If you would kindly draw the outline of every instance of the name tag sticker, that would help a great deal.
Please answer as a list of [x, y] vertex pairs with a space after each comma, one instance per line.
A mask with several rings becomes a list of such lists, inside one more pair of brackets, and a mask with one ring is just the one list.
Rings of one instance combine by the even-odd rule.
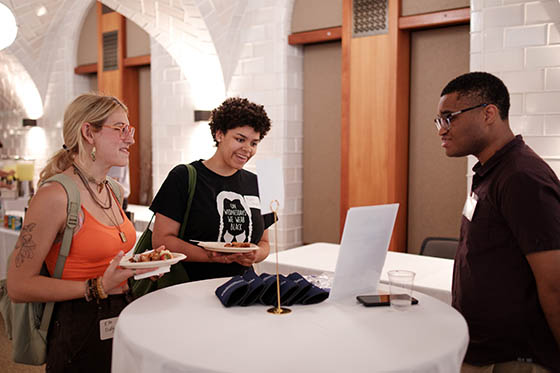
[[260, 210], [261, 206], [260, 205], [260, 201], [258, 196], [244, 196], [245, 199], [250, 209], [251, 208], [258, 209]]
[[114, 317], [114, 318], [105, 319], [100, 321], [100, 338], [101, 340], [112, 339], [114, 334], [115, 327], [118, 319], [118, 317]]
[[464, 216], [470, 221], [472, 221], [472, 218], [474, 214], [478, 200], [478, 196], [474, 193], [470, 193], [472, 194], [467, 197], [464, 207], [463, 212], [463, 216]]

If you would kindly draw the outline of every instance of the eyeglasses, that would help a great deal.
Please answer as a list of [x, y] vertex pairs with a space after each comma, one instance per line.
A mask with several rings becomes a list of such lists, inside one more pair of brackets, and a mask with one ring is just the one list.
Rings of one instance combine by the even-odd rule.
[[483, 103], [475, 106], [464, 109], [448, 114], [443, 117], [437, 117], [434, 119], [435, 125], [438, 131], [442, 129], [449, 130], [451, 126], [451, 122], [453, 118], [454, 117], [462, 113], [481, 107], [485, 107], [490, 104]]
[[128, 124], [123, 124], [125, 125], [103, 125], [103, 127], [113, 128], [111, 129], [119, 130], [121, 139], [125, 139], [131, 136], [133, 137], [135, 132], [135, 128], [132, 126]]

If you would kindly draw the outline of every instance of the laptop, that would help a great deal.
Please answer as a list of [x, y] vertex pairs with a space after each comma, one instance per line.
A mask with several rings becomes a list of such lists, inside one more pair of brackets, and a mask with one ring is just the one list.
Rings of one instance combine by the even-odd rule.
[[330, 301], [340, 301], [351, 297], [353, 301], [358, 294], [371, 294], [376, 292], [390, 242], [399, 205], [398, 203], [385, 205], [354, 207], [348, 210], [335, 271], [333, 283], [329, 297]]

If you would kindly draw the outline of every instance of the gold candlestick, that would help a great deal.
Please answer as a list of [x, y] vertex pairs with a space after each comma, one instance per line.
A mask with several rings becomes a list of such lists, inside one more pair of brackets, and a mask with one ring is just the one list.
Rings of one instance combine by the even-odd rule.
[[278, 256], [277, 239], [277, 212], [279, 207], [279, 203], [277, 200], [273, 200], [270, 204], [271, 209], [274, 215], [274, 227], [275, 231], [274, 244], [276, 256], [276, 275], [277, 297], [277, 307], [274, 307], [267, 310], [268, 313], [277, 314], [286, 314], [291, 312], [291, 309], [281, 307], [280, 289], [279, 270]]

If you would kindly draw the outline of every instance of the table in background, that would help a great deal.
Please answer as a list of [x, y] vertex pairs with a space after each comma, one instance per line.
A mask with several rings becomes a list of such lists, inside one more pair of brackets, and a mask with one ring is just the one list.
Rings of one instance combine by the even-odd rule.
[[451, 307], [424, 294], [417, 294], [420, 303], [405, 311], [396, 311], [388, 307], [364, 307], [353, 300], [345, 304], [325, 302], [314, 305], [290, 307], [293, 313], [282, 315], [273, 315], [266, 312], [267, 306], [258, 306], [224, 308], [214, 293], [215, 289], [227, 280], [222, 278], [176, 285], [147, 295], [135, 301], [125, 308], [119, 318], [114, 335], [112, 373], [225, 372], [358, 372], [384, 371], [446, 373], [459, 371], [468, 343], [467, 325], [461, 315]]
[[[396, 269], [415, 271], [414, 290], [434, 297], [446, 303], [451, 305], [451, 289], [454, 260], [388, 251], [379, 282], [388, 284], [387, 271]], [[326, 272], [334, 273], [339, 251], [339, 245], [328, 243], [316, 243], [302, 246], [284, 251], [278, 253], [279, 260], [279, 273], [288, 274], [292, 272], [297, 272], [303, 275], [315, 275]], [[254, 266], [258, 273], [276, 273], [276, 258], [273, 252], [266, 260]]]
[[18, 239], [20, 231], [0, 227], [0, 279], [5, 279], [7, 275], [7, 267], [9, 256], [14, 248]]
[[149, 210], [148, 206], [141, 205], [129, 204], [126, 210], [134, 214], [133, 218], [133, 222], [136, 230], [142, 232], [146, 229], [153, 214], [153, 212]]

